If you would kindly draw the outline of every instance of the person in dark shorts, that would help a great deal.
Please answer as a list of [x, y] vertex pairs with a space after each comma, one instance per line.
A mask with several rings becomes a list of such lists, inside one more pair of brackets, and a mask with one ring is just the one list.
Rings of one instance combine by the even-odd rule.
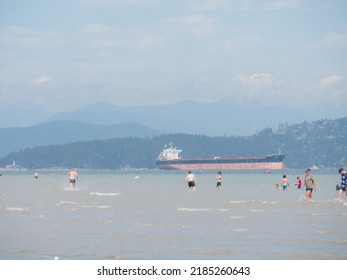
[[312, 199], [312, 194], [313, 190], [316, 191], [317, 191], [317, 186], [316, 181], [312, 174], [311, 173], [311, 169], [307, 168], [305, 172], [306, 172], [305, 178], [304, 181], [304, 185], [306, 188], [306, 201], [311, 201]]
[[188, 182], [188, 188], [191, 190], [195, 191], [195, 186], [197, 181], [194, 175], [191, 171], [188, 171], [188, 174], [185, 179], [185, 182]]
[[74, 189], [75, 187], [76, 182], [78, 179], [78, 174], [76, 169], [72, 169], [68, 174], [69, 178], [69, 185], [70, 189]]
[[338, 200], [340, 201], [342, 197], [344, 191], [347, 197], [347, 171], [340, 167], [338, 171], [341, 176], [341, 182], [338, 186], [337, 191], [338, 189]]
[[222, 175], [220, 171], [218, 172], [217, 173], [215, 177], [217, 181], [216, 187], [217, 187], [219, 191], [221, 189], [222, 181]]

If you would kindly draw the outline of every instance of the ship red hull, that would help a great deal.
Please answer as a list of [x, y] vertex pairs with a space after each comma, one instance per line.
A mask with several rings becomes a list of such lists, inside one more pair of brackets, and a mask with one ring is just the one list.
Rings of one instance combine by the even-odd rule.
[[267, 170], [284, 169], [285, 167], [284, 162], [262, 162], [260, 163], [222, 163], [196, 164], [187, 164], [183, 163], [177, 164], [178, 163], [172, 164], [158, 165], [159, 169], [166, 170]]
[[183, 159], [163, 160], [157, 159], [156, 164], [159, 169], [170, 170], [264, 170], [283, 169], [285, 166], [283, 161], [286, 156], [279, 154], [272, 155], [249, 157], [227, 158], [213, 157], [215, 158], [189, 158]]

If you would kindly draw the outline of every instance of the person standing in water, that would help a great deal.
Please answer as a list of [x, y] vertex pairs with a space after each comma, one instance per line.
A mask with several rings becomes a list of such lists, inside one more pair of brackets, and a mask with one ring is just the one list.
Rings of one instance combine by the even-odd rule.
[[282, 182], [281, 180], [282, 190], [285, 191], [286, 191], [289, 185], [289, 182], [287, 178], [286, 179], [286, 175], [283, 175]]
[[222, 175], [220, 171], [218, 172], [217, 173], [215, 177], [217, 181], [216, 187], [217, 187], [219, 191], [221, 189], [222, 181]]
[[297, 189], [301, 190], [302, 188], [302, 181], [298, 175], [297, 180], [297, 182], [296, 186], [297, 184]]
[[341, 176], [341, 182], [338, 186], [338, 200], [340, 201], [342, 197], [344, 191], [347, 197], [347, 173], [343, 168], [339, 168], [339, 170], [338, 171]]
[[76, 169], [72, 169], [68, 174], [69, 178], [69, 185], [70, 189], [75, 189], [75, 185], [77, 180], [78, 180], [78, 174]]
[[189, 190], [191, 190], [195, 191], [195, 185], [197, 182], [197, 181], [194, 175], [191, 171], [188, 171], [188, 174], [185, 179], [185, 182], [189, 182], [188, 183]]
[[309, 168], [305, 170], [306, 174], [304, 181], [304, 185], [306, 188], [306, 201], [311, 201], [312, 199], [312, 194], [313, 190], [316, 191], [317, 191], [317, 187], [315, 178], [313, 176], [311, 173], [311, 169]]

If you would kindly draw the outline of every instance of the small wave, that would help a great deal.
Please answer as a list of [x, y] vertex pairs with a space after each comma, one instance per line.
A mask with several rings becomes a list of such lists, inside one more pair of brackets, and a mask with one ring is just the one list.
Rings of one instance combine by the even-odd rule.
[[169, 226], [167, 227], [176, 228], [192, 228], [192, 226], [191, 225], [187, 225], [175, 224], [170, 224], [166, 226]]
[[0, 251], [4, 252], [19, 253], [29, 253], [33, 251], [27, 249], [11, 248], [3, 248], [5, 249], [0, 249]]
[[64, 191], [73, 191], [71, 192], [75, 191], [79, 191], [79, 189], [77, 188], [73, 188], [68, 187], [64, 188]]
[[306, 215], [317, 216], [329, 216], [332, 214], [326, 213], [309, 213]]
[[135, 223], [131, 223], [135, 226], [146, 227], [161, 227], [178, 228], [190, 228], [193, 226], [189, 225], [173, 224], [153, 224], [149, 223], [133, 222]]
[[101, 209], [115, 208], [115, 206], [113, 205], [99, 205], [101, 206], [96, 206], [96, 208]]
[[108, 224], [113, 224], [116, 222], [113, 220], [101, 220], [103, 221], [98, 221], [99, 223]]
[[262, 204], [268, 204], [273, 205], [278, 203], [279, 202], [266, 201], [262, 201]]
[[96, 192], [92, 192], [88, 195], [93, 196], [91, 195], [100, 196], [115, 196], [122, 195], [122, 193], [104, 193]]
[[327, 204], [339, 202], [337, 199], [331, 200], [333, 199], [327, 200], [316, 200], [312, 199], [307, 201], [305, 196], [300, 196], [297, 201], [298, 202], [310, 203], [319, 204], [325, 204], [325, 203]]
[[73, 208], [72, 207], [71, 211], [77, 211], [88, 208], [105, 209], [114, 208], [117, 206], [111, 205], [95, 205], [88, 204], [84, 205], [79, 205], [79, 207]]
[[261, 209], [252, 209], [249, 211], [254, 212], [265, 212], [265, 210]]
[[29, 209], [27, 208], [11, 207], [6, 207], [6, 210], [9, 211], [16, 211], [20, 212], [29, 211]]
[[334, 200], [325, 200], [323, 201], [315, 201], [313, 202], [322, 203], [332, 203], [336, 201]]
[[[308, 202], [317, 204], [321, 204], [328, 203], [326, 204], [336, 203], [337, 200], [336, 199], [332, 200], [333, 199], [327, 200], [315, 200], [313, 199], [309, 201]], [[307, 202], [306, 199], [305, 197], [304, 201], [305, 199], [305, 202]]]
[[229, 201], [230, 204], [240, 204], [247, 203], [250, 201]]
[[134, 223], [135, 226], [148, 227], [150, 227], [161, 226], [161, 225], [145, 223]]
[[177, 211], [190, 211], [194, 212], [197, 211], [195, 212], [206, 211], [210, 211], [213, 209], [205, 208], [177, 208]]
[[236, 232], [244, 232], [248, 231], [248, 229], [244, 229], [240, 228], [242, 229], [232, 229], [229, 231]]
[[79, 202], [67, 201], [59, 201], [58, 205], [74, 205], [79, 204]]
[[87, 205], [80, 205], [81, 208], [91, 208], [95, 207], [95, 205], [91, 205], [85, 204]]
[[230, 219], [244, 219], [250, 217], [248, 216], [231, 216]]
[[345, 213], [305, 213], [305, 215], [314, 216], [345, 216]]

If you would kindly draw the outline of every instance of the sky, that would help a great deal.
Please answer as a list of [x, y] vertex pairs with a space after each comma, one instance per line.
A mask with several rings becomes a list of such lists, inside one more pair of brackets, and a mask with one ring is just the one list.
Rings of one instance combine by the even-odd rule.
[[347, 0], [202, 0], [60, 0], [0, 0], [0, 107], [29, 101], [52, 112], [72, 110], [85, 105], [103, 101], [122, 106], [156, 105], [172, 103], [184, 100], [191, 100], [201, 103], [209, 103], [230, 97], [237, 102], [255, 101], [267, 106], [286, 105], [305, 107], [323, 105], [333, 110], [336, 105], [347, 101]]

